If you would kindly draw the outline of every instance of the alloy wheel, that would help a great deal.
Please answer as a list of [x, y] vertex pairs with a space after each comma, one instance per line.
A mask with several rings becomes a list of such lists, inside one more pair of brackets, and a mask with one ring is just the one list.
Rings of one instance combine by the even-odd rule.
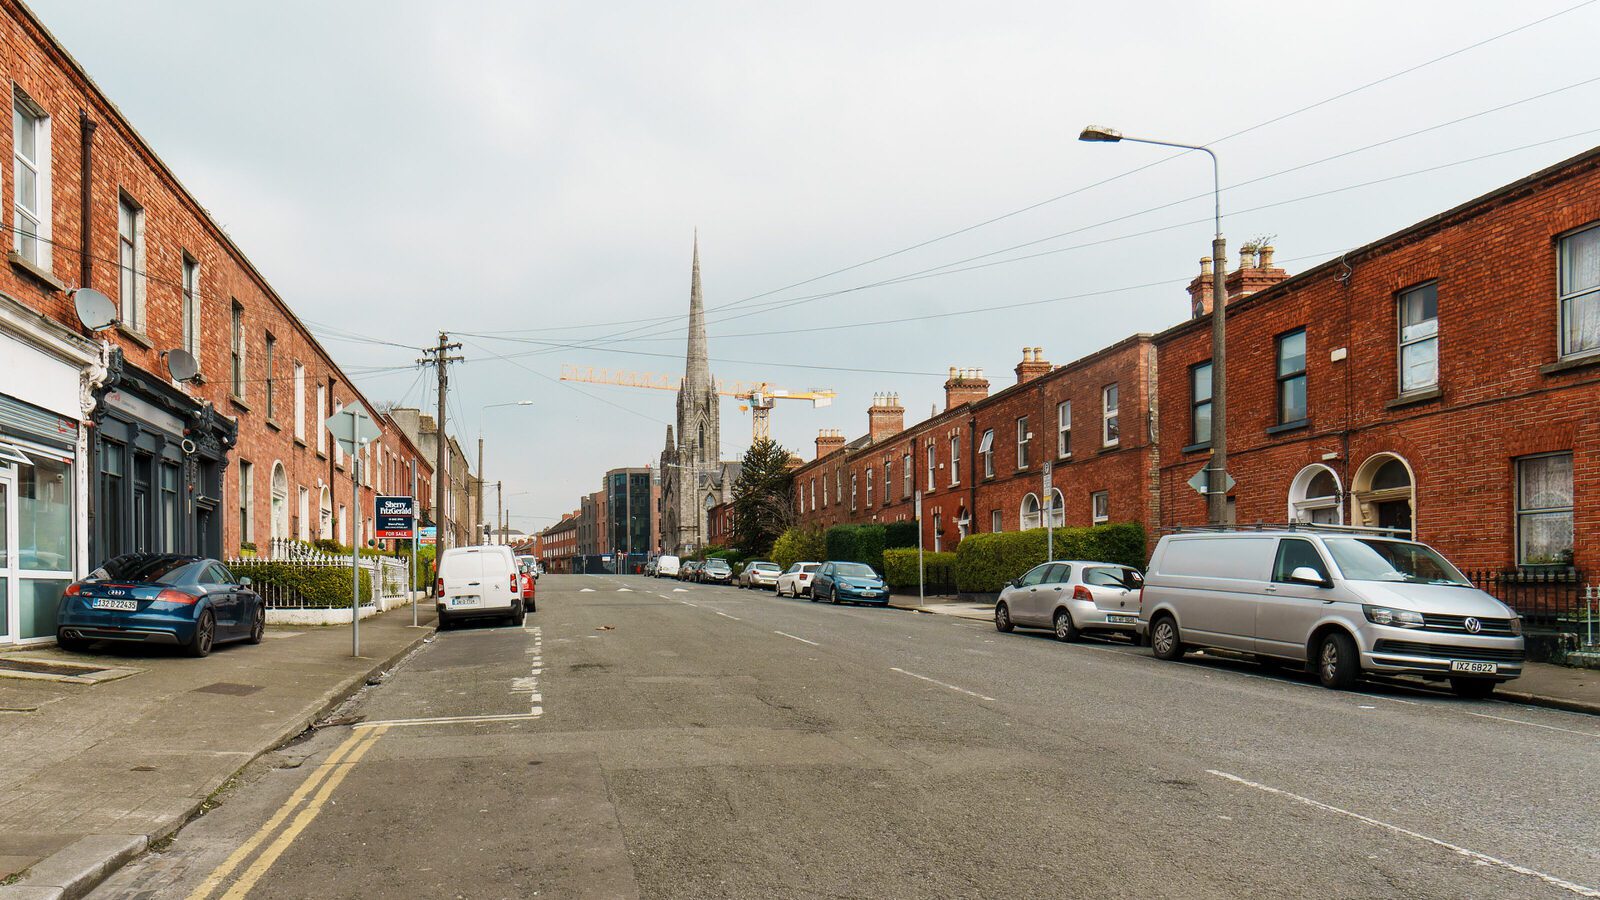
[[258, 605], [254, 615], [250, 637], [252, 642], [259, 643], [264, 636], [265, 616], [264, 606]]
[[197, 650], [202, 654], [209, 653], [213, 646], [215, 628], [214, 619], [209, 612], [203, 613], [197, 627], [198, 631], [196, 641]]
[[1320, 654], [1321, 662], [1322, 678], [1325, 683], [1334, 681], [1337, 675], [1339, 667], [1339, 654], [1337, 644], [1334, 640], [1325, 640]]
[[1174, 630], [1170, 620], [1164, 619], [1156, 625], [1153, 633], [1152, 646], [1157, 655], [1166, 655], [1172, 652], [1175, 641]]

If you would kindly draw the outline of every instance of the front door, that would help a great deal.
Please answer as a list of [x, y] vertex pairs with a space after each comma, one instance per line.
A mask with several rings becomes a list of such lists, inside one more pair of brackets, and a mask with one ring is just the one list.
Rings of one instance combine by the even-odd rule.
[[[1313, 542], [1298, 538], [1285, 538], [1280, 541], [1275, 557], [1271, 580], [1265, 587], [1256, 610], [1256, 651], [1264, 654], [1305, 661], [1312, 630], [1336, 598], [1336, 589], [1331, 586], [1328, 567]], [[1299, 568], [1312, 569], [1330, 587], [1322, 587], [1292, 581], [1290, 575]]]
[[1379, 528], [1398, 529], [1392, 536], [1409, 540], [1412, 534], [1412, 510], [1409, 500], [1392, 500], [1374, 504]]

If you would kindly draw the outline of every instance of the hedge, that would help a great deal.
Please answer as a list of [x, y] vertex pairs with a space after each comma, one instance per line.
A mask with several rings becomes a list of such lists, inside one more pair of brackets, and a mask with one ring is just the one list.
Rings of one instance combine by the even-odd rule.
[[[914, 548], [892, 548], [884, 551], [885, 580], [892, 588], [913, 588], [919, 585], [919, 570], [918, 549]], [[953, 566], [956, 562], [957, 554], [953, 552], [934, 552], [930, 551], [923, 554], [923, 565], [928, 569], [938, 566]]]
[[918, 544], [918, 531], [917, 522], [910, 520], [887, 523], [884, 527], [885, 535], [884, 545], [886, 549], [905, 548], [916, 548]]
[[[351, 599], [351, 569], [344, 567], [320, 566], [301, 566], [283, 562], [263, 561], [230, 564], [231, 571], [238, 576], [251, 578], [255, 586], [280, 586], [299, 596], [307, 608], [336, 608], [349, 606]], [[366, 603], [371, 596], [371, 574], [364, 569], [359, 572], [361, 602]]]
[[826, 546], [825, 535], [820, 529], [792, 527], [779, 536], [774, 544], [771, 557], [775, 563], [785, 570], [796, 563], [809, 561], [820, 562], [826, 558]]
[[884, 552], [886, 544], [886, 528], [882, 525], [837, 525], [827, 529], [825, 543], [826, 561], [849, 561], [867, 564], [881, 574], [884, 570]]
[[[1046, 561], [1046, 529], [1035, 529], [1023, 532], [976, 534], [963, 539], [955, 552], [955, 576], [958, 591], [972, 593], [994, 593], [1034, 566]], [[1146, 533], [1137, 522], [1081, 528], [1059, 528], [1054, 530], [1054, 557], [1058, 559], [1080, 559], [1115, 563], [1143, 570], [1146, 562]]]

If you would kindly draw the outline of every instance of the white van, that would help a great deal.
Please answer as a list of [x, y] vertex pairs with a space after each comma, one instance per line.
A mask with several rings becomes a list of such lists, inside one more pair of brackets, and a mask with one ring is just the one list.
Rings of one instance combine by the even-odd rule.
[[511, 548], [507, 546], [484, 545], [447, 549], [440, 560], [436, 581], [438, 627], [442, 630], [463, 619], [478, 617], [504, 617], [508, 624], [521, 626], [525, 619], [519, 566]]
[[657, 558], [656, 577], [673, 578], [678, 577], [680, 568], [680, 558], [672, 555], [664, 555]]

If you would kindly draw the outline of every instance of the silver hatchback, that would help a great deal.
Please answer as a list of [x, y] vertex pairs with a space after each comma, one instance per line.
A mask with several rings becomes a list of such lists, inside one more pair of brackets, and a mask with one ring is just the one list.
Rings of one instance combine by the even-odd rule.
[[1268, 666], [1283, 661], [1305, 664], [1329, 688], [1349, 688], [1363, 673], [1416, 676], [1447, 681], [1460, 696], [1485, 697], [1500, 683], [1521, 675], [1525, 652], [1519, 617], [1503, 603], [1472, 585], [1454, 566], [1426, 544], [1363, 532], [1359, 529], [1200, 532], [1165, 535], [1156, 546], [1145, 578], [1139, 626], [1159, 658], [1178, 659], [1189, 649], [1214, 648], [1250, 654]]
[[995, 607], [995, 624], [998, 631], [1009, 632], [1015, 627], [1051, 628], [1060, 641], [1073, 641], [1085, 632], [1119, 633], [1137, 641], [1139, 594], [1142, 580], [1138, 570], [1117, 564], [1091, 561], [1064, 560], [1047, 562], [1031, 569], [1002, 590]]

